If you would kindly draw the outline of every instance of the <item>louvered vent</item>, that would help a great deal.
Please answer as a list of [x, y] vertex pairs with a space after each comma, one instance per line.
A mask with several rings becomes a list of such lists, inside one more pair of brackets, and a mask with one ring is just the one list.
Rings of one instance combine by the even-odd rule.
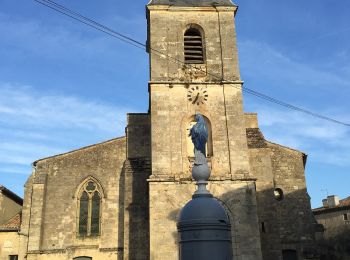
[[184, 37], [184, 49], [185, 63], [190, 64], [200, 64], [204, 63], [203, 48], [202, 37], [199, 31], [195, 29], [191, 28], [186, 31]]

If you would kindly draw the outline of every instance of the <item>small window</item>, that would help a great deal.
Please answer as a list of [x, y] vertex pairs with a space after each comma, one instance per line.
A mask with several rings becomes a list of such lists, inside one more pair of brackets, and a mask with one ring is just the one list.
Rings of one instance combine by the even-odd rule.
[[92, 257], [89, 257], [83, 256], [81, 257], [76, 257], [72, 259], [74, 260], [92, 260]]
[[265, 222], [261, 222], [261, 229], [262, 233], [266, 233], [266, 226]]
[[190, 64], [202, 64], [204, 63], [204, 59], [203, 42], [201, 33], [196, 29], [192, 28], [190, 28], [185, 32], [184, 37], [184, 51], [185, 63]]
[[344, 214], [343, 217], [344, 221], [348, 221], [348, 214]]
[[277, 187], [274, 191], [274, 196], [277, 201], [282, 201], [284, 198], [284, 194], [282, 189], [278, 188]]
[[98, 236], [100, 233], [100, 225], [101, 219], [100, 221], [101, 203], [101, 196], [96, 184], [91, 179], [82, 186], [82, 190], [80, 191], [79, 204], [79, 213], [78, 230], [79, 236], [87, 237], [88, 236]]
[[9, 258], [9, 260], [18, 260], [18, 255], [10, 255]]

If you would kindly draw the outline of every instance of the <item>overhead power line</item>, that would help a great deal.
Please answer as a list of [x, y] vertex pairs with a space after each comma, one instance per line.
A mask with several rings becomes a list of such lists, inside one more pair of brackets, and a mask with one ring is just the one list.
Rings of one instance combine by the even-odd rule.
[[[123, 34], [97, 22], [92, 19], [82, 15], [70, 9], [51, 0], [33, 0], [62, 14], [93, 28], [115, 38], [140, 49], [145, 50], [156, 55], [175, 63], [178, 63], [183, 65], [188, 66], [185, 62], [178, 59], [170, 56], [166, 53], [160, 51], [150, 47], [143, 43]], [[262, 99], [289, 109], [303, 113], [314, 117], [345, 126], [350, 127], [350, 123], [343, 122], [333, 118], [328, 117], [306, 109], [290, 104], [267, 95], [252, 89], [242, 86], [240, 88], [242, 91]], [[217, 79], [222, 82], [226, 81], [220, 76], [211, 73], [205, 72], [209, 75]], [[239, 86], [232, 84], [228, 84], [237, 88]], [[198, 70], [203, 71], [201, 68], [193, 67]]]

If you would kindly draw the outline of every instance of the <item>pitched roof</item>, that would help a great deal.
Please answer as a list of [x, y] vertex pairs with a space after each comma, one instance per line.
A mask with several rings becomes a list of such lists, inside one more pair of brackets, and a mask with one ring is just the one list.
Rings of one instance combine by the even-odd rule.
[[98, 143], [83, 147], [73, 150], [60, 154], [55, 155], [39, 159], [33, 162], [33, 166], [36, 166], [38, 162], [39, 162], [50, 159], [66, 155], [77, 152], [92, 148], [97, 146], [105, 144], [119, 140], [122, 140], [127, 138], [124, 136], [121, 137], [118, 137], [105, 141]]
[[6, 223], [2, 225], [0, 225], [0, 232], [3, 231], [16, 231], [20, 230], [21, 222], [21, 212], [19, 212]]
[[192, 7], [190, 6], [196, 7], [217, 6], [237, 6], [230, 0], [151, 0], [148, 5], [162, 5], [177, 6], [181, 6], [188, 7], [186, 6]]
[[7, 197], [11, 199], [15, 202], [20, 205], [23, 205], [23, 199], [17, 195], [13, 192], [8, 189], [2, 185], [0, 185], [0, 193], [4, 194]]
[[282, 145], [274, 143], [265, 139], [264, 135], [262, 133], [259, 128], [246, 128], [246, 132], [248, 145], [248, 148], [267, 148], [268, 146], [268, 144], [273, 145], [287, 149], [293, 151], [300, 153], [304, 156], [308, 156], [303, 152], [298, 150]]
[[349, 210], [350, 208], [350, 197], [347, 197], [346, 199], [340, 200], [338, 205], [333, 207], [325, 207], [325, 206], [314, 209], [313, 208], [313, 213], [316, 215], [320, 215], [320, 214], [333, 212], [345, 210]]

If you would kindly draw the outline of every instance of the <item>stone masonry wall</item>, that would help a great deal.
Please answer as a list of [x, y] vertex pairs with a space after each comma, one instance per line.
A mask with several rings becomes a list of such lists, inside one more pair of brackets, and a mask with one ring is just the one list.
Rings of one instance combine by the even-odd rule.
[[[124, 193], [124, 187], [120, 187], [120, 181], [126, 156], [126, 145], [125, 138], [120, 138], [88, 147], [65, 154], [41, 160], [36, 163], [36, 170], [26, 186], [26, 195], [24, 209], [24, 219], [22, 232], [24, 236], [29, 233], [29, 241], [23, 240], [23, 244], [27, 241], [28, 251], [28, 259], [69, 259], [80, 255], [82, 249], [85, 253], [90, 253], [102, 259], [114, 259], [123, 250], [123, 245], [120, 240], [124, 231], [119, 222], [123, 222], [121, 211], [119, 204], [120, 193]], [[96, 179], [103, 188], [101, 214], [101, 236], [80, 238], [77, 233], [78, 207], [76, 194], [79, 186], [84, 180], [91, 176]]]
[[[188, 175], [191, 164], [186, 151], [187, 132], [186, 131], [187, 125], [195, 113], [200, 113], [207, 117], [212, 125], [213, 145], [214, 150], [211, 162], [213, 174], [212, 178], [221, 179], [240, 179], [248, 177], [249, 173], [248, 153], [246, 141], [241, 86], [238, 65], [238, 59], [234, 18], [236, 7], [180, 7], [148, 6], [148, 41], [150, 48], [151, 78], [149, 87], [150, 91], [152, 136], [152, 177], [164, 179], [188, 179]], [[191, 26], [195, 26], [202, 32], [205, 55], [205, 63], [196, 65], [185, 65], [180, 61], [184, 61], [184, 33]], [[193, 88], [206, 88], [208, 95], [208, 101], [203, 104], [197, 105], [188, 101], [188, 91]], [[165, 55], [159, 55], [159, 51]], [[223, 84], [219, 83], [225, 80]]]
[[[223, 78], [227, 81], [235, 81], [240, 79], [239, 73], [235, 26], [234, 24], [236, 7], [217, 7], [217, 9], [210, 7], [182, 7], [148, 6], [148, 42], [150, 46], [151, 77], [151, 82], [168, 82], [170, 81], [177, 82], [181, 81], [186, 82], [190, 79], [195, 81], [218, 82]], [[203, 33], [205, 56], [205, 66], [198, 65], [193, 67], [200, 68], [187, 71], [184, 70], [184, 34], [191, 24], [197, 25], [203, 29]]]
[[[311, 252], [315, 249], [314, 226], [314, 221], [312, 215], [310, 201], [306, 189], [304, 170], [304, 165], [305, 155], [298, 151], [272, 143], [266, 141], [259, 129], [256, 125], [255, 128], [247, 128], [248, 145], [250, 156], [250, 165], [253, 177], [256, 178], [258, 211], [262, 247], [264, 259], [275, 260], [279, 260], [282, 256], [282, 249], [291, 249], [297, 251], [300, 259], [305, 259], [304, 251]], [[283, 191], [283, 199], [279, 201], [275, 199], [274, 191], [277, 187]]]
[[19, 236], [17, 231], [13, 232], [5, 232], [1, 231], [0, 234], [0, 259], [4, 259], [5, 260], [9, 259], [9, 256], [12, 255], [18, 255], [19, 249]]
[[124, 186], [125, 188], [123, 205], [119, 205], [124, 208], [124, 259], [127, 260], [129, 259], [148, 260], [150, 255], [149, 246], [149, 191], [147, 179], [151, 176], [151, 150], [150, 146], [151, 142], [151, 135], [150, 114], [128, 114], [128, 125], [126, 130], [127, 136], [127, 159], [125, 163]]
[[278, 211], [280, 220], [280, 233], [282, 244], [287, 245], [299, 244], [299, 250], [302, 251], [301, 247], [303, 248], [314, 243], [314, 236], [313, 229], [314, 219], [312, 214], [309, 195], [307, 194], [304, 170], [304, 165], [305, 155], [298, 151], [286, 148], [272, 143], [267, 143], [272, 152], [272, 164], [274, 176], [275, 187], [283, 189], [284, 195], [284, 200], [279, 203]]
[[24, 196], [22, 212], [22, 220], [20, 232], [19, 245], [19, 259], [25, 259], [27, 252], [28, 241], [29, 229], [30, 219], [32, 200], [32, 193], [33, 177], [33, 173], [28, 179], [25, 184], [24, 187]]
[[149, 243], [149, 189], [147, 180], [151, 174], [151, 164], [150, 159], [140, 158], [138, 159], [128, 159], [125, 164], [125, 178], [124, 209], [124, 259], [127, 260], [131, 259], [144, 260], [149, 260], [150, 256]]
[[[211, 181], [207, 187], [217, 199], [222, 202], [227, 211], [230, 216], [232, 228], [232, 242], [234, 259], [241, 260], [257, 260], [262, 259], [261, 255], [260, 238], [257, 215], [255, 187], [254, 182], [246, 181], [239, 181], [235, 182], [229, 181]], [[165, 259], [174, 260], [178, 260], [178, 235], [176, 225], [180, 209], [190, 200], [196, 185], [192, 182], [150, 182], [150, 241], [151, 247], [150, 260], [161, 260]]]
[[[148, 43], [150, 47], [151, 78], [149, 86], [150, 98], [152, 166], [152, 175], [149, 181], [150, 221], [150, 259], [178, 259], [178, 252], [176, 222], [179, 211], [191, 197], [195, 188], [191, 180], [191, 157], [188, 151], [188, 132], [189, 124], [196, 113], [202, 113], [210, 123], [212, 138], [212, 155], [208, 159], [212, 172], [210, 188], [217, 197], [228, 205], [228, 211], [232, 212], [234, 256], [238, 259], [261, 259], [260, 237], [257, 218], [255, 188], [253, 182], [246, 181], [250, 176], [248, 149], [245, 128], [241, 86], [239, 73], [234, 18], [236, 7], [223, 7], [213, 8], [148, 6]], [[184, 66], [184, 32], [193, 25], [200, 30], [203, 36], [205, 64]], [[205, 90], [208, 96], [206, 102], [196, 104], [187, 100], [190, 89]]]
[[[350, 222], [349, 218], [350, 216], [350, 212], [349, 208], [344, 207], [343, 209], [336, 209], [332, 212], [315, 212], [315, 217], [318, 223], [323, 225], [324, 229], [323, 237], [318, 241], [321, 247], [322, 259], [326, 260], [329, 259], [338, 259], [343, 260], [350, 259]], [[348, 220], [344, 220], [344, 214], [347, 214]]]
[[22, 206], [23, 205], [20, 205], [11, 199], [6, 196], [0, 191], [0, 225], [4, 224], [5, 223], [13, 217], [21, 210]]
[[249, 176], [249, 166], [247, 145], [242, 104], [241, 91], [231, 85], [207, 85], [207, 89], [209, 97], [207, 103], [201, 106], [195, 106], [187, 101], [187, 96], [188, 88], [184, 85], [152, 84], [151, 89], [151, 114], [152, 136], [152, 174], [154, 178], [187, 179], [190, 175], [190, 163], [187, 151], [188, 133], [187, 131], [188, 125], [197, 111], [209, 119], [212, 129], [213, 155], [210, 159], [212, 168], [212, 178], [217, 179], [241, 179]]
[[128, 124], [126, 129], [127, 139], [127, 156], [129, 159], [138, 158], [151, 158], [151, 140], [150, 136], [151, 126], [150, 114], [141, 113], [137, 114], [133, 113], [134, 114], [128, 114], [127, 119]]

